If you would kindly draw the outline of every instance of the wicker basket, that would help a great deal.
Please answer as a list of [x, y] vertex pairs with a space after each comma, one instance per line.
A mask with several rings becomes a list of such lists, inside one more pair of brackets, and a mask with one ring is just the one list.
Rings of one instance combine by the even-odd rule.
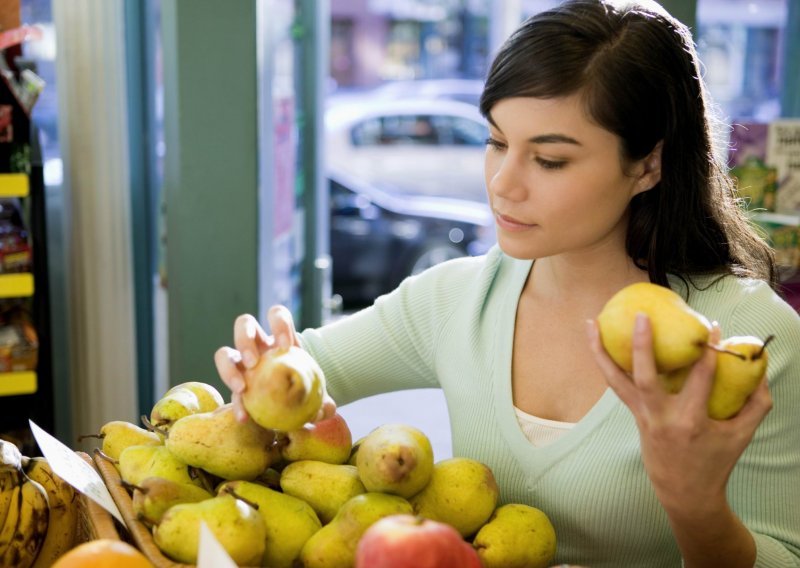
[[[118, 527], [118, 522], [114, 519], [110, 513], [96, 503], [91, 499], [82, 494], [78, 493], [78, 499], [77, 503], [79, 514], [78, 536], [77, 534], [76, 544], [99, 539], [126, 540], [120, 535], [122, 534]], [[93, 463], [89, 455], [82, 452], [77, 452], [79, 456], [92, 466]]]

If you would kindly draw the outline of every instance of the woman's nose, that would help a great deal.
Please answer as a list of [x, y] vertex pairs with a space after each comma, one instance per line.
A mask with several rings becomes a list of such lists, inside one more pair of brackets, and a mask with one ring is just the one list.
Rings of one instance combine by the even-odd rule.
[[517, 158], [510, 154], [507, 154], [500, 160], [491, 165], [487, 163], [487, 167], [491, 167], [491, 171], [487, 169], [488, 176], [487, 185], [490, 194], [512, 201], [521, 201], [525, 199], [527, 195], [527, 190], [524, 183], [524, 178], [521, 174], [522, 170]]

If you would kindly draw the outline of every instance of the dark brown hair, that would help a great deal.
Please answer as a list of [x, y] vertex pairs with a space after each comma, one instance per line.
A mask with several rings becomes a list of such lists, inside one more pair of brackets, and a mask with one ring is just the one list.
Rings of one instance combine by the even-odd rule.
[[619, 136], [623, 161], [635, 161], [646, 157], [663, 139], [661, 181], [651, 190], [633, 197], [626, 243], [627, 252], [639, 267], [648, 271], [651, 282], [667, 285], [667, 273], [685, 276], [701, 273], [727, 273], [764, 279], [776, 288], [774, 253], [747, 221], [723, 161], [715, 154], [711, 112], [690, 30], [653, 2], [608, 2], [600, 0], [573, 0], [529, 18], [502, 46], [490, 69], [480, 104], [481, 111], [487, 118], [494, 104], [504, 98], [526, 96], [549, 99], [579, 93], [585, 100], [588, 116], [602, 127]]

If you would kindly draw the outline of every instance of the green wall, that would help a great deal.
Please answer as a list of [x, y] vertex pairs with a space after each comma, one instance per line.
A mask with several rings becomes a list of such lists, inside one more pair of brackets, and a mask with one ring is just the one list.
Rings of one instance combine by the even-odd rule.
[[162, 0], [162, 22], [164, 94], [164, 122], [166, 150], [163, 188], [166, 206], [167, 230], [166, 262], [168, 282], [169, 384], [198, 379], [221, 387], [213, 361], [214, 352], [220, 345], [232, 345], [232, 327], [236, 315], [257, 310], [257, 99], [256, 0], [221, 2], [217, 0]]

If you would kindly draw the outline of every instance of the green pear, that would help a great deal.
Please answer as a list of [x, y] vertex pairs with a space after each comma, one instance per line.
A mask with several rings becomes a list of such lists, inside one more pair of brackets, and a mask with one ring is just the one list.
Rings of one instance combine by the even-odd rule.
[[175, 422], [181, 418], [200, 412], [200, 403], [196, 394], [190, 389], [181, 387], [172, 389], [155, 403], [151, 411], [149, 419], [150, 424], [155, 428], [163, 432], [168, 431]]
[[342, 464], [331, 464], [324, 462], [308, 460], [289, 463], [282, 471], [280, 478], [280, 487], [283, 492], [307, 502], [316, 512], [323, 524], [329, 523], [335, 516], [342, 505], [356, 495], [366, 493], [366, 489], [361, 481], [356, 467]]
[[359, 446], [356, 459], [357, 467], [362, 481], [368, 492], [382, 492], [409, 498], [423, 489], [430, 479], [434, 464], [432, 447], [426, 435], [415, 427], [403, 424], [386, 424], [376, 428], [366, 435]]
[[251, 421], [242, 423], [237, 420], [233, 406], [229, 403], [209, 412], [190, 415], [182, 418], [173, 424], [166, 440], [166, 447], [175, 455], [190, 465], [200, 468], [216, 476], [230, 480], [238, 479], [251, 480], [263, 472], [273, 463], [279, 459], [279, 450], [275, 445], [275, 432], [263, 428]]
[[200, 478], [192, 474], [192, 470], [189, 465], [171, 452], [163, 445], [155, 446], [140, 445], [128, 447], [121, 452], [119, 460], [120, 477], [125, 482], [132, 485], [140, 485], [146, 477], [159, 477], [181, 483], [193, 484], [202, 487], [203, 483]]
[[219, 490], [220, 495], [230, 491], [252, 503], [256, 504], [265, 521], [267, 535], [263, 565], [272, 568], [292, 568], [305, 542], [322, 527], [321, 523], [314, 510], [305, 501], [277, 491], [256, 483], [245, 481], [229, 481], [222, 484]]
[[281, 456], [287, 461], [313, 460], [336, 464], [344, 464], [350, 456], [352, 445], [352, 436], [348, 424], [338, 412], [329, 418], [311, 423], [307, 423], [299, 429], [287, 432], [281, 443]]
[[473, 541], [473, 545], [482, 561], [483, 568], [545, 568], [551, 565], [556, 552], [556, 536], [554, 528], [546, 514], [537, 508], [522, 504], [511, 503], [498, 507], [487, 523], [480, 528]]
[[381, 518], [396, 514], [412, 514], [412, 508], [408, 501], [398, 496], [381, 493], [366, 493], [352, 498], [342, 505], [334, 519], [314, 534], [304, 545], [300, 554], [300, 565], [306, 568], [353, 568], [357, 545], [361, 537], [370, 526]]
[[298, 347], [291, 347], [287, 350], [282, 349], [265, 352], [254, 367], [245, 371], [246, 388], [241, 397], [245, 409], [255, 422], [265, 428], [288, 432], [302, 427], [305, 423], [313, 421], [321, 410], [325, 389], [325, 381], [323, 371], [309, 353]]
[[225, 404], [223, 397], [219, 391], [212, 385], [198, 381], [187, 381], [174, 386], [167, 391], [166, 396], [180, 389], [187, 389], [191, 391], [196, 395], [199, 405], [199, 412], [209, 412]]
[[434, 465], [430, 481], [420, 492], [409, 499], [416, 515], [451, 525], [464, 537], [472, 535], [487, 521], [495, 509], [499, 494], [499, 490], [494, 475], [489, 467], [475, 460], [461, 457], [455, 457], [438, 462]]
[[[101, 450], [107, 456], [114, 460], [119, 460], [120, 455], [124, 449], [130, 446], [141, 445], [163, 445], [163, 438], [156, 433], [129, 422], [116, 420], [108, 422], [102, 426], [98, 435], [90, 437], [99, 437], [102, 441]], [[89, 437], [91, 436], [81, 436], [81, 438]]]
[[722, 420], [730, 418], [737, 414], [765, 376], [767, 371], [768, 357], [766, 346], [772, 337], [764, 341], [756, 337], [748, 336], [735, 336], [722, 340], [718, 347], [714, 380], [708, 402], [708, 413], [711, 418]]
[[652, 330], [655, 361], [659, 372], [667, 372], [690, 365], [702, 357], [710, 332], [711, 325], [704, 316], [690, 308], [681, 296], [668, 288], [650, 283], [635, 283], [620, 290], [606, 303], [597, 318], [602, 342], [610, 357], [624, 370], [632, 372], [632, 352], [634, 324], [638, 313], [643, 313], [649, 317]]
[[153, 530], [154, 541], [161, 551], [176, 561], [192, 565], [197, 564], [201, 522], [205, 522], [210, 530], [235, 563], [240, 566], [260, 566], [264, 555], [267, 533], [263, 517], [255, 508], [243, 501], [229, 494], [214, 497], [200, 502], [175, 505], [165, 513], [160, 524], [156, 525]]
[[147, 477], [134, 486], [129, 486], [133, 489], [132, 498], [132, 508], [138, 520], [149, 526], [158, 524], [167, 510], [176, 504], [197, 502], [214, 497], [210, 492], [192, 483], [181, 483], [168, 479], [157, 477]]

